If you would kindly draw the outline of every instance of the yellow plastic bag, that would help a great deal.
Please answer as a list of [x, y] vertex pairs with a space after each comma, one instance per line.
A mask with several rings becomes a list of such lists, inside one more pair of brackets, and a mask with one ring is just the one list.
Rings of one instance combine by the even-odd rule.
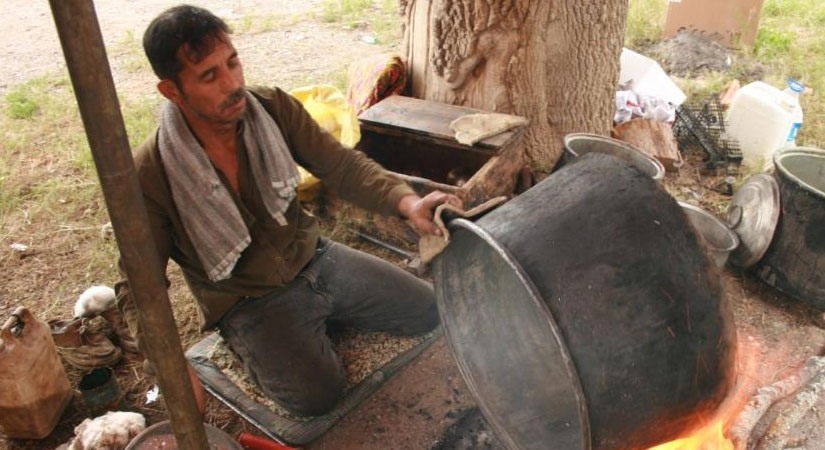
[[[302, 103], [304, 107], [313, 119], [324, 129], [335, 137], [343, 146], [354, 147], [360, 139], [360, 130], [357, 118], [353, 110], [346, 100], [345, 96], [336, 88], [330, 85], [313, 85], [294, 89], [288, 93]], [[314, 199], [320, 191], [321, 185], [320, 181], [299, 165], [299, 171], [301, 175], [301, 181], [298, 187], [299, 200], [308, 201]]]

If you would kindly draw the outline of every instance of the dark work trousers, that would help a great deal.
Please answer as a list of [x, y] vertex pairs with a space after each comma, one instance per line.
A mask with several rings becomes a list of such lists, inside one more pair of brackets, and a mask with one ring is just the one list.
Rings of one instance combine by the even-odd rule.
[[247, 372], [265, 394], [296, 415], [306, 416], [323, 414], [332, 409], [344, 394], [346, 376], [340, 360], [332, 348], [327, 332], [327, 326], [355, 328], [374, 331], [384, 331], [399, 335], [412, 335], [432, 330], [439, 322], [433, 289], [429, 284], [381, 259], [331, 241], [322, 240], [312, 260], [293, 281], [263, 297], [243, 299], [219, 321], [220, 334], [242, 361]]

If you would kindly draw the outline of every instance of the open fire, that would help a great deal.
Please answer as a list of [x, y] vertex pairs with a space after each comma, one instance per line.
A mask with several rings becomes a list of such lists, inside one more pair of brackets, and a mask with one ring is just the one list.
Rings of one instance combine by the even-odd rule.
[[712, 424], [692, 433], [687, 437], [678, 439], [649, 449], [650, 450], [734, 450], [734, 446], [732, 442], [724, 436], [723, 428], [725, 424], [725, 420], [717, 420]]
[[734, 450], [733, 443], [723, 433], [724, 421], [718, 419], [717, 421], [691, 434], [690, 436], [683, 438], [650, 448], [650, 450]]
[[757, 362], [760, 354], [759, 345], [752, 339], [739, 339], [738, 346], [737, 382], [735, 387], [723, 402], [713, 417], [700, 421], [705, 425], [683, 437], [648, 449], [649, 450], [732, 450], [736, 448], [733, 442], [725, 436], [725, 432], [748, 401], [756, 387], [757, 381], [753, 375], [757, 369]]

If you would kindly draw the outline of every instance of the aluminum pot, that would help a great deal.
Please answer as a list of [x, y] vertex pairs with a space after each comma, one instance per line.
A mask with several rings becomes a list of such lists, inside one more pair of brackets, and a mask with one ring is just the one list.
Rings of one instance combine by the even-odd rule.
[[494, 430], [508, 449], [601, 449], [646, 448], [679, 437], [715, 411], [733, 381], [735, 344], [731, 314], [723, 304], [721, 275], [706, 256], [679, 205], [651, 177], [630, 164], [605, 154], [586, 154], [475, 223], [461, 219], [451, 221], [452, 242], [434, 262], [433, 273], [443, 326], [460, 371]]
[[604, 136], [586, 133], [575, 133], [564, 136], [564, 151], [556, 168], [560, 168], [587, 153], [601, 153], [608, 154], [623, 160], [635, 166], [656, 180], [662, 180], [665, 174], [665, 168], [658, 160], [646, 154], [629, 144], [619, 140]]
[[736, 233], [729, 228], [722, 220], [705, 210], [696, 206], [686, 203], [678, 202], [687, 216], [690, 223], [715, 265], [720, 268], [725, 266], [731, 252], [739, 246], [739, 239]]

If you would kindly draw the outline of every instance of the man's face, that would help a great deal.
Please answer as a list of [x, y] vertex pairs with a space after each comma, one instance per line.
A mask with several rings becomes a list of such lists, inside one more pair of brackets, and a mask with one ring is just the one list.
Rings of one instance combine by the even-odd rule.
[[208, 54], [200, 60], [187, 45], [178, 50], [178, 56], [184, 67], [178, 74], [179, 82], [175, 88], [177, 95], [167, 96], [183, 110], [198, 117], [203, 120], [220, 124], [234, 123], [240, 119], [244, 112], [246, 105], [244, 90], [245, 85], [242, 66], [238, 58], [237, 52], [226, 34], [222, 33], [216, 37], [206, 37]]

